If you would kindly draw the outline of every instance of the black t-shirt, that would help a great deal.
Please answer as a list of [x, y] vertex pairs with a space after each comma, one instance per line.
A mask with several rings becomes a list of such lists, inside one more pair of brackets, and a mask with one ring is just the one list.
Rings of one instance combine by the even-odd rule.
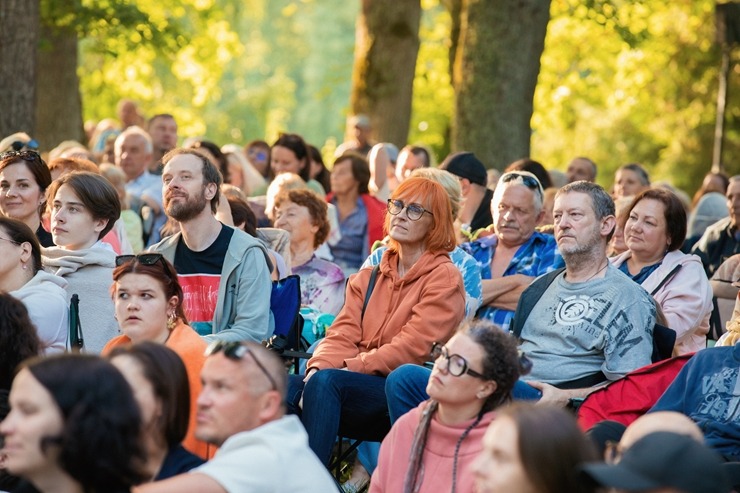
[[178, 279], [182, 287], [184, 296], [183, 307], [192, 327], [202, 335], [211, 334], [211, 328], [214, 312], [218, 299], [218, 293], [222, 268], [229, 245], [234, 232], [232, 228], [222, 225], [221, 231], [215, 241], [203, 251], [197, 252], [188, 248], [184, 241], [180, 240], [176, 248], [174, 265], [178, 274]]
[[476, 231], [476, 230], [490, 226], [493, 222], [491, 210], [491, 203], [493, 196], [493, 191], [487, 188], [484, 197], [475, 213], [475, 214], [471, 221], [470, 226], [471, 233]]

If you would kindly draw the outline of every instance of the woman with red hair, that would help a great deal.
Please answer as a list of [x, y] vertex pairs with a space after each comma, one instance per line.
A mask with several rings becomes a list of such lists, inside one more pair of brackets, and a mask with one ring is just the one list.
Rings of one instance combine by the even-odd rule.
[[460, 273], [451, 262], [448, 253], [456, 245], [449, 197], [441, 185], [428, 179], [415, 177], [402, 182], [388, 201], [385, 229], [390, 238], [389, 245], [377, 268], [366, 268], [350, 278], [346, 291], [346, 303], [307, 364], [306, 376], [291, 376], [287, 400], [290, 411], [300, 415], [309, 436], [309, 445], [321, 460], [328, 463], [337, 432], [353, 438], [380, 440], [390, 427], [384, 389], [386, 375], [404, 363], [423, 363], [433, 342], [445, 342], [452, 336], [465, 315], [465, 293]]

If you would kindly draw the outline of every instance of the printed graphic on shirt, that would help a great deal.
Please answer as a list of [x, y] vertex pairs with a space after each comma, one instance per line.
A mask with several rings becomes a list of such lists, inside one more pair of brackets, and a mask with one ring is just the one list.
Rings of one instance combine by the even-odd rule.
[[182, 287], [184, 296], [183, 303], [183, 308], [191, 326], [196, 329], [199, 334], [204, 335], [211, 334], [211, 326], [214, 313], [218, 298], [218, 292], [220, 281], [220, 275], [198, 274], [190, 274], [188, 275], [178, 275], [178, 279]]
[[737, 368], [724, 368], [720, 371], [710, 375], [706, 375], [702, 378], [701, 387], [702, 401], [698, 407], [696, 414], [705, 418], [720, 422], [740, 422], [740, 380], [738, 377], [740, 370]]

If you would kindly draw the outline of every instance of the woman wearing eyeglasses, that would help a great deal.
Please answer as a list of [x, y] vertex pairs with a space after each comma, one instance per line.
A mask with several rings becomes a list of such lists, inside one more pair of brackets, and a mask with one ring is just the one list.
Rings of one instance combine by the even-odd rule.
[[196, 401], [201, 389], [200, 373], [205, 359], [204, 354], [207, 344], [189, 325], [182, 306], [183, 294], [175, 269], [160, 253], [144, 253], [137, 256], [120, 256], [116, 258], [117, 266], [113, 272], [113, 283], [111, 290], [115, 306], [115, 314], [123, 334], [109, 341], [103, 350], [103, 354], [108, 354], [116, 347], [147, 341], [163, 344], [176, 352], [186, 366], [190, 392], [190, 417], [188, 431], [182, 444], [185, 448], [203, 458], [210, 458], [215, 452], [215, 448], [195, 438]]
[[45, 194], [47, 187], [53, 182], [48, 166], [36, 151], [24, 150], [26, 151], [12, 151], [0, 154], [0, 210], [3, 215], [22, 221], [34, 232], [42, 246], [47, 247], [54, 245], [52, 235], [41, 226], [41, 217], [46, 203]]
[[435, 343], [432, 350], [434, 365], [426, 390], [431, 398], [400, 418], [382, 442], [378, 464], [371, 481], [371, 492], [428, 492], [451, 491], [466, 492], [473, 491], [473, 477], [470, 471], [471, 464], [482, 449], [482, 437], [495, 416], [495, 409], [510, 399], [510, 392], [520, 373], [518, 352], [514, 338], [487, 321], [478, 321], [465, 326], [445, 344]]
[[79, 317], [84, 339], [84, 351], [91, 353], [99, 353], [107, 342], [118, 334], [118, 327], [113, 314], [113, 304], [108, 293], [111, 283], [111, 274], [115, 264], [116, 255], [109, 245], [100, 241], [113, 227], [120, 215], [121, 207], [116, 189], [102, 176], [87, 172], [72, 172], [61, 177], [53, 182], [48, 189], [48, 206], [51, 216], [51, 232], [56, 246], [43, 249], [42, 262], [45, 270], [63, 278], [67, 281], [67, 295], [69, 300], [76, 293], [79, 297]]
[[341, 239], [329, 246], [335, 263], [341, 267], [347, 275], [357, 271], [369, 254], [373, 244], [383, 238], [383, 221], [386, 210], [385, 204], [369, 194], [370, 168], [364, 157], [349, 151], [335, 160], [330, 178], [332, 192], [327, 195], [327, 201], [337, 207]]
[[8, 293], [25, 305], [40, 340], [42, 353], [47, 355], [64, 352], [66, 347], [68, 326], [68, 303], [65, 289], [67, 282], [62, 278], [42, 270], [41, 248], [34, 232], [25, 224], [18, 220], [0, 216], [0, 291]]
[[[389, 428], [387, 405], [384, 389], [386, 375], [404, 363], [424, 363], [433, 341], [445, 342], [454, 332], [465, 314], [465, 293], [460, 273], [450, 260], [448, 253], [456, 245], [449, 197], [441, 185], [425, 178], [410, 178], [397, 187], [389, 201], [385, 225], [390, 237], [389, 246], [377, 269], [366, 268], [350, 278], [346, 291], [346, 303], [307, 364], [307, 375], [291, 377], [287, 403], [292, 412], [300, 414], [308, 433], [310, 447], [324, 463], [328, 463], [332, 447], [338, 432], [354, 438], [380, 439]], [[299, 403], [302, 397], [302, 413]]]

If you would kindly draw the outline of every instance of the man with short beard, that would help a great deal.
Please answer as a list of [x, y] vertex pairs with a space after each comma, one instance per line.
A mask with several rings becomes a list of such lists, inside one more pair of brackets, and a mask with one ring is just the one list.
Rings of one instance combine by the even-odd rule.
[[656, 308], [650, 295], [640, 286], [611, 265], [606, 256], [607, 245], [616, 225], [613, 200], [601, 186], [585, 181], [578, 181], [561, 188], [556, 195], [553, 215], [556, 241], [566, 269], [540, 278], [522, 293], [512, 324], [512, 332], [520, 337], [522, 350], [533, 364], [532, 373], [522, 378], [529, 383], [515, 387], [515, 398], [540, 398], [543, 402], [566, 405], [571, 398], [582, 398], [605, 382], [618, 379], [628, 372], [651, 363], [653, 329], [656, 318]]
[[204, 156], [192, 149], [174, 149], [163, 157], [163, 186], [164, 206], [167, 216], [179, 222], [181, 231], [153, 246], [150, 250], [161, 253], [174, 264], [184, 295], [183, 305], [191, 326], [208, 339], [235, 341], [251, 340], [259, 343], [273, 332], [273, 321], [270, 309], [271, 282], [270, 275], [270, 262], [267, 252], [260, 242], [242, 231], [223, 225], [214, 217], [220, 196], [221, 176], [217, 168]]

